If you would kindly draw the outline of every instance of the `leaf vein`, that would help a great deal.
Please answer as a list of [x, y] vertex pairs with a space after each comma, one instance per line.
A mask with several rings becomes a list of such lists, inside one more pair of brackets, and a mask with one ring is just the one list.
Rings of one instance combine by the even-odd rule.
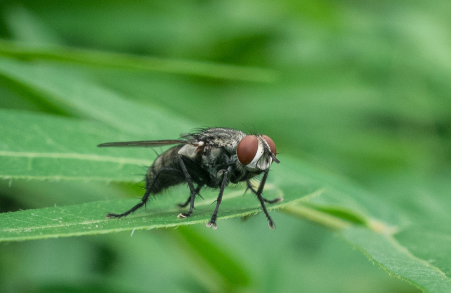
[[43, 158], [66, 159], [73, 159], [93, 161], [112, 162], [122, 164], [142, 165], [145, 164], [151, 165], [154, 161], [139, 159], [125, 158], [121, 157], [103, 156], [91, 154], [69, 153], [54, 153], [24, 152], [0, 151], [0, 156], [7, 157], [14, 157], [31, 158], [29, 159], [38, 158]]

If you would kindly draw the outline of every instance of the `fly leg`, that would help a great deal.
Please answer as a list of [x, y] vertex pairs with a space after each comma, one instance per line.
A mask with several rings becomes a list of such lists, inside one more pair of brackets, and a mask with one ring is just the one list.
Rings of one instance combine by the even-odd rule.
[[198, 195], [200, 196], [199, 192], [203, 185], [198, 185], [198, 187], [196, 188], [194, 193], [190, 193], [190, 195], [185, 203], [181, 204], [178, 204], [179, 207], [186, 207], [190, 202], [190, 208], [188, 213], [180, 213], [178, 216], [178, 218], [182, 218], [189, 217], [191, 214], [194, 208], [194, 200], [196, 195]]
[[231, 167], [229, 167], [223, 174], [223, 180], [221, 185], [219, 194], [216, 202], [217, 202], [215, 210], [212, 216], [210, 221], [205, 225], [208, 227], [214, 226], [213, 227], [213, 229], [217, 229], [216, 221], [219, 208], [219, 207], [221, 203], [224, 190], [227, 184], [228, 176], [229, 171], [230, 173]]
[[[191, 199], [191, 193], [190, 195], [186, 201], [185, 203], [181, 204], [176, 204], [180, 207], [183, 208], [185, 207], [190, 203]], [[196, 189], [196, 194], [200, 196], [199, 192], [200, 190], [203, 186], [204, 185], [198, 185], [198, 187]]]
[[186, 201], [185, 203], [181, 204], [176, 204], [180, 207], [183, 208], [187, 206], [190, 202], [191, 198], [191, 193], [190, 195]]
[[[282, 199], [284, 198], [276, 198], [272, 200], [269, 200], [262, 196], [263, 201], [270, 204], [276, 203], [284, 200]], [[256, 195], [257, 195], [257, 191], [255, 190], [249, 180], [246, 181], [247, 185], [247, 189], [249, 189]]]
[[195, 189], [190, 175], [188, 172], [184, 162], [182, 156], [179, 156], [180, 162], [181, 167], [184, 174], [187, 182], [190, 189], [190, 195], [188, 199], [183, 205], [178, 205], [184, 207], [188, 204], [189, 201], [190, 205], [190, 208], [188, 212], [189, 213], [181, 213], [176, 217], [181, 218], [185, 218], [190, 216], [194, 208], [194, 202], [196, 194], [198, 194], [200, 189], [201, 189], [202, 185], [200, 185]]
[[268, 169], [267, 171], [265, 171], [264, 175], [260, 183], [259, 187], [257, 191], [254, 190], [251, 185], [249, 180], [247, 180], [247, 185], [249, 189], [251, 189], [252, 192], [256, 194], [256, 195], [259, 200], [263, 210], [269, 222], [269, 227], [274, 230], [274, 223], [267, 210], [265, 204], [265, 202], [270, 203], [274, 203], [282, 200], [282, 198], [278, 198], [273, 200], [268, 200], [263, 197], [262, 194], [263, 189], [266, 182], [269, 171]]
[[166, 172], [173, 173], [174, 171], [178, 171], [180, 170], [175, 170], [171, 168], [162, 168], [155, 176], [152, 180], [153, 181], [149, 181], [149, 179], [146, 175], [146, 191], [141, 201], [129, 210], [121, 214], [117, 214], [111, 213], [107, 214], [106, 218], [120, 218], [126, 216], [135, 211], [143, 206], [145, 206], [149, 198], [152, 189], [158, 180], [158, 178], [162, 173]]

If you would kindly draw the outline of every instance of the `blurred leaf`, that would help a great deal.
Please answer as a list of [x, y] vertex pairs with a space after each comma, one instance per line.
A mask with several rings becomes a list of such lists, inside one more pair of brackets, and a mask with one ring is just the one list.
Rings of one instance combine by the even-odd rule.
[[[27, 63], [4, 59], [0, 59], [0, 73], [21, 87], [27, 88], [39, 96], [46, 102], [61, 108], [69, 114], [102, 121], [111, 126], [126, 132], [149, 136], [153, 134], [160, 135], [179, 135], [180, 131], [186, 131], [193, 127], [192, 123], [182, 117], [172, 119], [170, 111], [155, 106], [151, 107], [143, 107], [136, 103], [125, 100], [114, 92], [90, 82], [85, 74], [65, 68], [61, 68], [47, 64], [31, 65]], [[172, 129], [177, 129], [176, 133]]]
[[[351, 228], [343, 231], [344, 238], [354, 245], [359, 248], [372, 260], [380, 265], [391, 274], [415, 285], [426, 292], [449, 292], [451, 289], [451, 280], [447, 274], [438, 267], [430, 263], [429, 257], [435, 257], [434, 252], [422, 256], [423, 258], [413, 254], [405, 246], [400, 243], [391, 235], [386, 233], [388, 231], [381, 231], [378, 233], [364, 229], [358, 228]], [[421, 239], [418, 238], [414, 245], [421, 247], [428, 244], [429, 240]], [[448, 248], [451, 242], [448, 238], [443, 244]]]
[[226, 288], [227, 291], [241, 287], [248, 287], [250, 280], [243, 263], [239, 263], [237, 258], [232, 258], [227, 252], [226, 247], [221, 247], [221, 245], [212, 243], [211, 240], [204, 237], [199, 233], [185, 227], [179, 227], [177, 235], [182, 236], [175, 239], [184, 250], [192, 250], [194, 255], [198, 256], [197, 261], [198, 265], [203, 268], [204, 271], [215, 271], [220, 276], [218, 282], [224, 282], [224, 284], [219, 287]]
[[198, 76], [221, 79], [260, 82], [274, 82], [277, 78], [277, 74], [274, 70], [248, 67], [242, 67], [225, 64], [207, 62], [180, 60], [175, 60], [152, 57], [148, 57], [107, 52], [94, 51], [57, 46], [53, 46], [49, 48], [39, 48], [21, 43], [17, 43], [0, 40], [0, 55], [28, 60], [38, 60], [56, 61], [64, 63], [73, 63], [79, 65], [95, 66], [110, 69], [136, 70], [145, 71], [154, 71]]
[[39, 16], [31, 12], [30, 10], [19, 4], [18, 5], [7, 8], [5, 20], [14, 38], [19, 41], [35, 47], [42, 47], [49, 46], [61, 43], [57, 35], [43, 23]]
[[[91, 292], [108, 293], [123, 292], [122, 290], [118, 290], [115, 288], [107, 288], [103, 285], [93, 284], [80, 284], [76, 286], [71, 284], [63, 285], [54, 284], [56, 285], [46, 284], [47, 285], [40, 286], [29, 291], [24, 291], [25, 293], [29, 292], [38, 293], [58, 293], [62, 292], [71, 293], [82, 293]], [[128, 292], [133, 292], [132, 290]]]

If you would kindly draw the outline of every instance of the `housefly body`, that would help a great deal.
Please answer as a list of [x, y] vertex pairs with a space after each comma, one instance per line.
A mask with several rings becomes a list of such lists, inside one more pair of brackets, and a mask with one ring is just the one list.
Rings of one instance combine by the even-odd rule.
[[[281, 201], [282, 197], [270, 200], [263, 197], [262, 193], [272, 162], [280, 163], [276, 156], [276, 147], [272, 139], [265, 135], [248, 135], [240, 131], [228, 128], [206, 128], [187, 134], [182, 134], [180, 139], [172, 140], [139, 141], [125, 142], [114, 142], [101, 144], [97, 147], [153, 147], [176, 144], [158, 156], [146, 174], [145, 194], [140, 202], [124, 213], [119, 214], [109, 213], [106, 218], [121, 218], [146, 205], [150, 195], [156, 195], [166, 188], [183, 183], [188, 183], [190, 194], [186, 202], [178, 206], [183, 207], [189, 206], [189, 212], [178, 214], [179, 218], [189, 217], [193, 213], [195, 198], [203, 187], [219, 189], [215, 210], [207, 226], [216, 229], [216, 221], [225, 187], [230, 183], [246, 182], [248, 189], [256, 195], [269, 222], [269, 227], [274, 230], [274, 223], [266, 208], [265, 203], [271, 204]], [[253, 188], [250, 179], [263, 173], [258, 189]]]

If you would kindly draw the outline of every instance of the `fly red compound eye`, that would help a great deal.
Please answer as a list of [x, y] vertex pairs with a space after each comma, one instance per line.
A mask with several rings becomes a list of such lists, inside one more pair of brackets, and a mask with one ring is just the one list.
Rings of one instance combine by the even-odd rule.
[[276, 156], [277, 152], [276, 153], [276, 148], [275, 144], [271, 138], [265, 135], [262, 135], [263, 139], [266, 141], [269, 146], [272, 153]]
[[239, 160], [241, 164], [246, 165], [247, 165], [252, 162], [252, 161], [256, 155], [258, 148], [258, 140], [256, 136], [254, 135], [246, 135], [240, 142], [237, 147], [237, 155]]

